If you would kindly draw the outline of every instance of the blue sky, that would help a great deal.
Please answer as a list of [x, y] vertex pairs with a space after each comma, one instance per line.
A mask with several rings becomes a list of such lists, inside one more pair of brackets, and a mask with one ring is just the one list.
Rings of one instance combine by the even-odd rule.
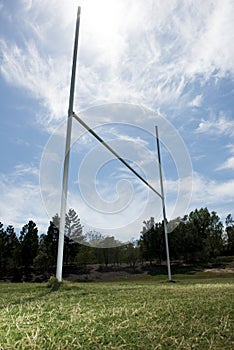
[[[0, 72], [1, 116], [0, 141], [1, 145], [0, 204], [0, 219], [5, 225], [13, 224], [18, 231], [30, 218], [36, 222], [41, 233], [45, 232], [51, 217], [59, 210], [62, 168], [74, 34], [77, 6], [81, 5], [81, 16], [77, 80], [75, 96], [75, 111], [123, 156], [143, 176], [158, 190], [160, 190], [155, 145], [155, 125], [159, 125], [167, 210], [169, 220], [181, 216], [196, 208], [207, 206], [209, 210], [216, 210], [223, 220], [230, 212], [233, 216], [234, 182], [233, 176], [234, 162], [234, 94], [234, 36], [233, 32], [234, 2], [230, 0], [183, 1], [179, 0], [107, 0], [65, 1], [0, 0]], [[124, 241], [139, 236], [143, 221], [152, 216], [161, 221], [160, 200], [105, 150], [74, 120], [73, 127], [69, 184], [68, 206], [76, 209], [86, 230], [93, 229]]]

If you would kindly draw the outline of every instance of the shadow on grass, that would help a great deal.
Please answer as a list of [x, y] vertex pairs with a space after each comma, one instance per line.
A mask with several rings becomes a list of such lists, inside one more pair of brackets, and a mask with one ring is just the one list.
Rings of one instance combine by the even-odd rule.
[[6, 305], [9, 306], [22, 305], [20, 304], [28, 303], [32, 302], [37, 301], [50, 294], [56, 292], [60, 289], [60, 284], [59, 286], [48, 288], [48, 286], [45, 287], [46, 290], [45, 290], [38, 294], [30, 297], [23, 297], [19, 298], [16, 300], [5, 304], [3, 303], [0, 307], [0, 309], [2, 309], [6, 307]]

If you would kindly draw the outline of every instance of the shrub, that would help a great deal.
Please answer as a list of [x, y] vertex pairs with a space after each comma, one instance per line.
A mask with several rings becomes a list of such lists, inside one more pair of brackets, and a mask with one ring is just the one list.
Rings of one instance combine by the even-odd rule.
[[52, 289], [50, 290], [58, 290], [61, 284], [55, 276], [51, 276], [47, 283], [47, 287], [50, 288]]

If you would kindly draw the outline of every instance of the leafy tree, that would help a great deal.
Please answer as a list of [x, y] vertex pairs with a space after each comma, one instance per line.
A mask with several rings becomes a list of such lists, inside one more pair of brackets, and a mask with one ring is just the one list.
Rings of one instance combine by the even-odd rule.
[[[174, 259], [180, 259], [188, 261], [206, 261], [220, 254], [223, 249], [223, 225], [217, 213], [213, 211], [210, 213], [207, 208], [198, 209], [196, 209], [182, 219], [177, 218], [175, 228], [168, 234], [170, 257]], [[151, 262], [155, 259], [164, 260], [165, 258], [165, 249], [163, 223], [154, 223], [154, 219], [150, 217], [150, 220], [144, 222], [144, 226], [139, 241], [140, 250], [143, 258]]]
[[131, 242], [130, 242], [126, 245], [122, 247], [122, 257], [124, 261], [132, 267], [135, 268], [137, 262], [139, 261], [140, 257], [140, 250], [138, 244], [137, 246], [137, 242], [133, 241]]
[[169, 244], [169, 248], [170, 258], [173, 259], [178, 260], [182, 260], [185, 255], [186, 250], [184, 249], [185, 247], [185, 239], [184, 235], [185, 229], [185, 224], [181, 218], [178, 218], [169, 223], [168, 228], [169, 233], [168, 234]]
[[98, 247], [100, 250], [102, 254], [103, 260], [104, 258], [104, 263], [107, 268], [108, 264], [112, 262], [111, 260], [111, 256], [113, 252], [111, 249], [116, 246], [116, 243], [114, 238], [113, 236], [111, 237], [106, 237], [100, 242], [99, 243]]
[[139, 245], [141, 254], [143, 258], [147, 261], [150, 261], [151, 264], [154, 259], [159, 259], [160, 263], [165, 257], [165, 251], [164, 234], [163, 223], [156, 223], [154, 222], [154, 218], [151, 217], [148, 221], [143, 221], [144, 224], [139, 241]]
[[95, 259], [97, 263], [102, 264], [104, 263], [106, 267], [110, 264], [120, 264], [121, 254], [121, 247], [122, 243], [114, 238], [115, 237], [111, 236], [104, 237], [101, 233], [94, 231], [89, 231], [85, 236], [86, 245], [90, 246], [92, 247], [94, 252], [95, 252], [96, 259]]
[[183, 259], [188, 262], [198, 260], [202, 257], [201, 256], [205, 257], [203, 250], [204, 246], [204, 239], [200, 237], [201, 232], [199, 230], [200, 220], [196, 211], [195, 215], [195, 219], [192, 211], [189, 215], [185, 215], [184, 217], [174, 231], [170, 233], [171, 240], [170, 241], [171, 243], [170, 248], [171, 256], [174, 257]]
[[222, 249], [222, 231], [223, 227], [219, 217], [214, 210], [211, 214], [206, 207], [200, 209], [196, 209], [189, 214], [185, 232], [186, 232], [187, 239], [190, 244], [190, 252], [196, 260], [207, 260], [211, 257], [214, 257], [218, 255]]
[[98, 264], [102, 264], [103, 260], [103, 254], [102, 249], [96, 249], [95, 250], [95, 246], [97, 248], [99, 247], [101, 243], [105, 238], [101, 233], [94, 230], [90, 230], [85, 234], [84, 239], [86, 243], [87, 244], [94, 248], [95, 255], [96, 257], [96, 261]]
[[220, 255], [223, 250], [223, 246], [224, 242], [223, 237], [223, 225], [219, 217], [215, 211], [210, 212], [210, 218], [208, 227], [207, 228], [207, 235], [205, 244], [206, 244], [208, 250], [209, 258], [213, 258], [219, 255]]
[[89, 264], [95, 264], [96, 262], [96, 257], [95, 250], [97, 249], [86, 245], [82, 245], [79, 247], [79, 251], [75, 259], [75, 263], [82, 266], [86, 266]]
[[217, 214], [213, 211], [210, 213], [207, 208], [201, 208], [200, 210], [196, 209], [182, 219], [181, 218], [179, 224], [170, 234], [170, 251], [171, 257], [178, 259], [183, 259], [187, 261], [206, 261], [213, 257], [215, 257], [221, 253], [223, 248], [223, 226]]
[[90, 230], [92, 231], [87, 232], [84, 237], [84, 240], [92, 246], [94, 247], [98, 247], [100, 244], [105, 238], [106, 237], [101, 234], [101, 233], [94, 230]]
[[142, 229], [141, 234], [139, 241], [139, 244], [142, 257], [147, 261], [153, 262], [152, 261], [155, 257], [155, 253], [153, 248], [154, 226], [155, 225], [153, 216], [148, 221], [144, 221], [143, 223], [144, 225]]

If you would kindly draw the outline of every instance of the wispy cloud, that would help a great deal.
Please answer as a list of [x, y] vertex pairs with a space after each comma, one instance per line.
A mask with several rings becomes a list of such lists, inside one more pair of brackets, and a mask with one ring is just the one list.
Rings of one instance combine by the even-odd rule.
[[18, 164], [15, 166], [15, 170], [12, 174], [13, 177], [24, 176], [38, 176], [39, 174], [39, 169], [36, 167], [32, 165], [26, 164]]
[[205, 207], [206, 206], [212, 205], [219, 206], [223, 203], [228, 202], [233, 202], [234, 184], [234, 180], [219, 181], [207, 178], [195, 172], [193, 182], [193, 193], [192, 202], [195, 206], [199, 203], [204, 203]]
[[32, 176], [34, 177], [38, 175], [38, 170], [34, 166], [19, 164], [11, 174], [1, 174], [0, 179], [0, 184], [1, 200], [0, 204], [1, 220], [4, 220], [3, 224], [6, 225], [12, 224], [18, 231], [31, 219], [35, 221], [38, 226], [41, 234], [47, 229], [49, 220], [45, 213], [45, 210], [42, 204], [40, 192], [40, 186], [33, 181]]
[[203, 133], [211, 135], [221, 135], [234, 136], [234, 120], [226, 116], [223, 111], [221, 111], [218, 116], [211, 115], [209, 119], [204, 119], [200, 122], [198, 127], [196, 130], [197, 133]]
[[17, 137], [11, 137], [10, 140], [12, 143], [17, 145], [22, 146], [29, 147], [30, 145], [30, 143], [21, 138]]
[[[188, 72], [196, 74], [203, 74], [205, 78], [209, 78], [210, 74], [214, 74], [218, 77], [231, 73], [232, 75], [234, 71], [234, 66], [233, 59], [234, 49], [231, 43], [233, 40], [233, 34], [229, 35], [232, 31], [232, 27], [234, 11], [233, 1], [226, 0], [224, 1], [207, 1], [206, 3], [199, 1], [194, 4], [193, 11], [196, 7], [196, 15], [201, 14], [199, 30], [198, 32], [198, 27], [195, 27], [195, 33], [192, 47], [190, 52], [191, 60], [188, 64]], [[192, 30], [189, 31], [192, 35]]]
[[197, 95], [190, 103], [189, 101], [189, 106], [194, 107], [200, 107], [202, 103], [202, 98], [203, 98], [201, 94], [199, 95]]
[[233, 169], [234, 169], [234, 157], [231, 157], [227, 159], [222, 165], [217, 168], [217, 170]]
[[[192, 185], [192, 194], [190, 203], [187, 209], [187, 213], [191, 210], [199, 207], [206, 206], [214, 210], [222, 209], [219, 211], [223, 212], [224, 207], [229, 203], [233, 203], [234, 184], [234, 180], [219, 181], [202, 175], [200, 173], [194, 172], [192, 178], [189, 177], [177, 180], [166, 180], [166, 186], [167, 190], [166, 194], [169, 198], [168, 205], [170, 209], [170, 215], [171, 213], [171, 207], [173, 203], [174, 199], [171, 202], [170, 197], [177, 192], [179, 183], [185, 194]], [[177, 211], [178, 216], [186, 214], [180, 211], [180, 203], [178, 203], [178, 209]], [[177, 215], [173, 215], [171, 218], [173, 219]]]
[[[25, 48], [21, 48], [14, 44], [7, 44], [3, 39], [0, 43], [0, 48], [2, 52], [1, 73], [8, 83], [25, 89], [30, 92], [32, 96], [42, 102], [44, 108], [43, 110], [46, 114], [44, 117], [40, 110], [35, 113], [41, 124], [49, 127], [55, 117], [56, 120], [60, 119], [63, 111], [64, 116], [66, 112], [65, 108], [66, 104], [67, 90], [66, 85], [68, 85], [68, 77], [66, 73], [68, 71], [63, 67], [66, 65], [62, 58], [55, 59], [48, 57], [44, 57], [38, 53], [38, 49], [34, 43], [28, 42]], [[60, 70], [60, 74], [57, 74], [58, 69]]]
[[227, 145], [227, 149], [228, 149], [230, 153], [234, 155], [234, 144], [229, 144]]
[[228, 157], [227, 158], [219, 167], [218, 166], [216, 170], [227, 170], [232, 169], [230, 170], [234, 169], [234, 145], [231, 144], [226, 147], [231, 155], [232, 156]]
[[[218, 136], [230, 140], [234, 135], [234, 125], [231, 112], [225, 112], [225, 106], [210, 106], [206, 104], [210, 86], [220, 87], [219, 82], [234, 77], [233, 0], [164, 0], [99, 0], [79, 0], [78, 5], [82, 5], [75, 107], [75, 112], [84, 108], [82, 118], [112, 145], [121, 155], [135, 164], [157, 188], [155, 156], [152, 145], [144, 135], [137, 131], [137, 127], [153, 132], [155, 124], [159, 126], [163, 160], [172, 159], [181, 173], [177, 174], [180, 180], [173, 178], [172, 167], [166, 163], [165, 170], [171, 174], [165, 182], [169, 218], [184, 214], [183, 200], [193, 184], [193, 194], [191, 208], [201, 204], [213, 206], [233, 201], [233, 181], [224, 178], [220, 181], [213, 179], [210, 173], [203, 176], [197, 172], [192, 180], [191, 167], [186, 172], [185, 159], [189, 158], [182, 141], [168, 121], [174, 112], [181, 116], [184, 135], [187, 131], [190, 144], [193, 135], [188, 131], [188, 126], [197, 127], [195, 139], [202, 139], [201, 134], [211, 141]], [[77, 3], [73, 1], [42, 0], [38, 1], [20, 0], [14, 3], [15, 8], [2, 2], [0, 6], [0, 19], [8, 25], [2, 27], [0, 42], [0, 74], [7, 84], [17, 87], [22, 94], [30, 95], [38, 104], [34, 113], [36, 126], [50, 132], [67, 114], [74, 31]], [[45, 216], [39, 199], [38, 170], [33, 164], [21, 164], [17, 165], [11, 174], [3, 174], [0, 180], [3, 200], [0, 209], [7, 221], [19, 224], [24, 217], [37, 217], [42, 223]], [[59, 208], [61, 173], [64, 149], [65, 124], [57, 131], [58, 136], [50, 149], [46, 148], [50, 154], [43, 164], [45, 172], [41, 179], [42, 192], [47, 191], [49, 213], [54, 214]], [[71, 156], [85, 156], [86, 149], [91, 155], [83, 179], [84, 183], [91, 183], [92, 190], [96, 184], [90, 176], [96, 163], [97, 169], [110, 159], [103, 156], [95, 141], [74, 121], [72, 142], [77, 140], [79, 152]], [[129, 180], [137, 191], [130, 213], [126, 211], [124, 219], [138, 217], [138, 208], [142, 208], [145, 198], [139, 184], [118, 166], [118, 174], [112, 173], [112, 181]], [[155, 198], [150, 202], [139, 221], [161, 212], [160, 199], [157, 206], [151, 205]], [[122, 219], [111, 217], [99, 216], [97, 212], [93, 217], [99, 227], [113, 220], [115, 228]], [[233, 169], [233, 152], [221, 158], [219, 170]], [[113, 199], [113, 183], [106, 183], [100, 192], [102, 198]], [[135, 107], [128, 108], [123, 102], [149, 107], [158, 111], [154, 114], [141, 112]], [[89, 209], [79, 197], [78, 204], [81, 216], [91, 221]], [[122, 205], [130, 192], [122, 182], [119, 188], [123, 196], [118, 203]], [[100, 128], [106, 123], [113, 124], [117, 122], [124, 123], [122, 128]], [[175, 205], [178, 189], [181, 188], [182, 200]], [[70, 193], [70, 206], [77, 204], [77, 198]], [[207, 150], [201, 144], [199, 153], [203, 158]], [[113, 103], [110, 108], [88, 108]], [[200, 106], [209, 113], [201, 119]], [[135, 126], [134, 132], [127, 130], [127, 123]], [[130, 230], [135, 236], [136, 226], [131, 226]], [[95, 205], [100, 199], [91, 197]], [[2, 205], [14, 202], [10, 208]], [[122, 108], [116, 107], [115, 102], [122, 104]], [[21, 143], [16, 137], [12, 142]], [[55, 168], [49, 170], [51, 163]], [[9, 34], [8, 27], [13, 27]], [[167, 159], [164, 153], [170, 154]]]
[[[88, 0], [81, 3], [82, 7], [78, 86], [78, 98], [76, 103], [83, 108], [97, 103], [116, 102], [128, 102], [144, 104], [151, 107], [165, 104], [177, 107], [182, 103], [198, 106], [201, 102], [200, 94], [192, 98], [184, 91], [195, 77], [199, 77], [201, 83], [215, 75], [217, 79], [234, 72], [233, 53], [233, 2], [229, 0], [219, 1], [209, 0], [205, 2], [200, 0], [183, 2], [176, 0], [163, 2], [150, 0], [143, 4], [141, 1], [100, 1], [97, 6], [95, 1]], [[66, 114], [72, 46], [76, 8], [73, 2], [62, 1], [58, 2], [53, 0], [36, 2], [22, 1], [20, 8], [24, 19], [16, 22], [22, 34], [21, 44], [16, 41], [1, 38], [1, 53], [3, 58], [1, 64], [1, 73], [9, 83], [26, 89], [43, 104], [46, 118], [42, 117], [42, 113], [38, 113], [40, 122], [48, 127]], [[24, 35], [31, 25], [31, 36]]]

